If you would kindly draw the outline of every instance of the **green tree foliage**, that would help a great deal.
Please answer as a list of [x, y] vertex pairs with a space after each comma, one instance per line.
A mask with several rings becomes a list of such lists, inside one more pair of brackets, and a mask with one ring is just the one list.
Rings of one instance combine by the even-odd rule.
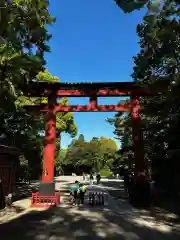
[[55, 161], [55, 172], [58, 174], [62, 172], [63, 172], [63, 165], [66, 164], [66, 154], [67, 150], [65, 149], [60, 149], [60, 152], [59, 150]]
[[[34, 114], [29, 112], [25, 111], [22, 107], [27, 104], [38, 104], [41, 102], [46, 103], [48, 99], [42, 98], [31, 98], [20, 95], [15, 102], [15, 108], [9, 112], [3, 114], [4, 118], [4, 124], [0, 127], [2, 127], [2, 131], [4, 138], [4, 142], [9, 145], [15, 145], [20, 148], [24, 153], [28, 161], [29, 167], [33, 172], [36, 167], [40, 174], [41, 162], [43, 150], [43, 135], [40, 133], [44, 132], [45, 122], [45, 116], [41, 114], [35, 116]], [[56, 152], [58, 153], [60, 149], [60, 133], [65, 132], [69, 133], [72, 137], [76, 136], [77, 132], [77, 128], [74, 122], [74, 118], [72, 113], [57, 113], [56, 121], [57, 135]], [[37, 80], [45, 81], [59, 81], [59, 77], [53, 77], [47, 70], [44, 72], [40, 72], [37, 76]], [[67, 99], [62, 99], [59, 104], [63, 103], [68, 104]], [[34, 161], [35, 158], [37, 160], [35, 165]]]
[[[1, 82], [0, 99], [2, 104], [7, 105], [7, 99], [11, 102], [12, 98], [16, 97], [17, 92], [19, 91], [19, 87], [29, 80], [35, 77], [42, 68], [45, 63], [44, 56], [44, 52], [50, 51], [48, 44], [48, 42], [51, 37], [47, 29], [47, 25], [52, 23], [56, 20], [50, 16], [48, 9], [48, 1], [40, 0], [41, 1], [31, 0], [21, 1], [15, 0], [8, 4], [8, 1], [3, 0], [1, 1], [0, 16], [0, 74]], [[3, 97], [6, 96], [6, 99]]]
[[[48, 44], [48, 42], [51, 37], [47, 30], [47, 25], [54, 22], [54, 18], [51, 17], [48, 11], [48, 2], [31, 0], [27, 1], [11, 1], [11, 4], [4, 0], [1, 1], [0, 16], [0, 76], [1, 80], [0, 85], [0, 136], [1, 143], [4, 143], [8, 145], [14, 145], [20, 148], [24, 153], [29, 162], [33, 174], [35, 169], [40, 172], [42, 145], [42, 137], [36, 133], [38, 133], [42, 126], [41, 121], [35, 119], [33, 115], [22, 110], [21, 107], [27, 100], [21, 96], [21, 86], [36, 76], [42, 68], [45, 63], [44, 56], [44, 52], [50, 51]], [[29, 103], [31, 103], [32, 99], [29, 99]]]
[[124, 116], [124, 113], [120, 112], [119, 112], [112, 118], [108, 118], [107, 120], [113, 127], [114, 125], [114, 133], [116, 137], [121, 143], [121, 149], [117, 151], [116, 156], [113, 163], [114, 167], [118, 167], [121, 165], [128, 165], [128, 166], [133, 164], [133, 161], [131, 164], [132, 147], [132, 131], [131, 118], [130, 114]]
[[148, 1], [149, 0], [114, 0], [119, 7], [126, 13], [130, 13], [135, 10], [138, 10], [144, 7], [146, 3], [147, 5]]
[[[59, 77], [53, 77], [44, 67], [45, 64], [44, 53], [51, 51], [48, 43], [52, 35], [47, 31], [47, 26], [55, 22], [55, 19], [51, 17], [48, 8], [48, 1], [40, 0], [14, 0], [8, 3], [8, 1], [2, 0], [0, 10], [0, 76], [1, 80], [0, 85], [0, 142], [9, 145], [14, 145], [20, 148], [23, 153], [24, 151], [26, 162], [33, 178], [36, 178], [40, 173], [43, 148], [43, 137], [42, 133], [44, 129], [45, 124], [43, 115], [36, 116], [33, 114], [24, 110], [23, 105], [32, 104], [46, 103], [48, 99], [42, 98], [32, 98], [24, 97], [21, 88], [25, 84], [35, 79], [38, 81], [48, 81], [55, 82], [59, 81]], [[60, 146], [60, 140], [59, 138], [60, 132], [67, 132], [74, 137], [77, 132], [77, 128], [74, 122], [73, 114], [69, 113], [57, 113], [57, 149], [59, 152]], [[59, 100], [59, 104], [63, 104], [68, 105], [68, 99], [64, 98]], [[26, 164], [22, 164], [23, 168], [27, 170]]]
[[[145, 149], [146, 157], [152, 167], [154, 173], [154, 177], [157, 183], [170, 187], [176, 191], [180, 187], [179, 170], [179, 163], [178, 159], [180, 148], [180, 143], [178, 139], [179, 133], [179, 128], [180, 100], [179, 96], [180, 84], [179, 66], [180, 52], [180, 46], [179, 41], [180, 37], [179, 10], [179, 3], [176, 1], [163, 1], [165, 2], [161, 5], [156, 6], [156, 11], [149, 11], [144, 18], [142, 24], [137, 25], [137, 32], [140, 39], [140, 52], [134, 58], [134, 70], [132, 76], [135, 81], [139, 83], [146, 83], [151, 84], [159, 80], [165, 81], [170, 80], [171, 83], [167, 92], [160, 96], [148, 97], [141, 97], [141, 104], [143, 108], [142, 117], [142, 126], [144, 133]], [[114, 125], [116, 135], [122, 139], [122, 145], [130, 148], [125, 148], [123, 155], [128, 154], [131, 148], [131, 124], [130, 118], [124, 119], [121, 118], [121, 113], [118, 113], [110, 122]]]
[[[57, 137], [59, 137], [60, 133], [64, 132], [68, 133], [73, 137], [75, 137], [77, 133], [77, 127], [74, 122], [74, 117], [72, 113], [66, 113], [60, 112], [56, 114], [56, 125]], [[47, 99], [38, 97], [34, 98], [24, 97], [22, 94], [17, 100], [18, 104], [22, 107], [29, 104], [34, 105], [42, 103], [47, 103]], [[37, 82], [38, 81], [59, 82], [60, 81], [58, 77], [57, 76], [53, 76], [49, 73], [47, 69], [44, 70], [46, 71], [40, 72], [39, 72], [36, 78]], [[68, 99], [67, 98], [63, 98], [59, 100], [58, 99], [58, 104], [61, 104], [67, 106], [69, 105]], [[39, 114], [40, 118], [41, 121], [40, 121], [44, 129], [45, 122], [45, 119], [43, 115]]]
[[75, 167], [75, 170], [81, 167], [86, 171], [86, 169], [95, 171], [99, 171], [104, 168], [109, 167], [107, 168], [111, 168], [113, 162], [117, 151], [117, 146], [115, 141], [111, 139], [104, 138], [104, 137], [99, 138], [93, 137], [89, 142], [85, 141], [84, 136], [80, 134], [78, 139], [77, 140], [73, 140], [69, 147], [68, 147], [65, 159], [66, 164], [70, 164]]
[[[145, 7], [145, 6], [147, 7], [149, 12], [158, 12], [160, 7], [163, 5], [164, 1], [158, 0], [114, 0], [117, 5], [126, 13], [130, 13], [134, 11], [135, 10], [139, 10]], [[177, 3], [178, 3], [178, 0], [176, 1], [172, 1], [170, 2]]]

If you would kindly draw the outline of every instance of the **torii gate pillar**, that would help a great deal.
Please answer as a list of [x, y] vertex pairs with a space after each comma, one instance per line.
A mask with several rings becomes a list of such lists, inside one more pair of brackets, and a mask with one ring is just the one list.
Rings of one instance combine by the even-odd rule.
[[54, 174], [54, 161], [55, 157], [56, 137], [56, 115], [55, 110], [54, 112], [56, 102], [56, 98], [52, 97], [48, 97], [48, 110], [46, 113], [45, 132], [44, 145], [43, 158], [43, 162], [42, 181], [40, 187], [40, 194], [46, 196], [51, 195], [49, 196], [54, 195], [55, 191]]
[[[131, 113], [132, 125], [132, 138], [134, 155], [135, 165], [135, 179], [134, 190], [130, 193], [129, 198], [132, 203], [135, 204], [149, 205], [150, 199], [150, 180], [149, 176], [148, 163], [146, 162], [144, 148], [143, 133], [141, 127], [140, 105], [139, 97], [135, 96], [132, 96], [132, 109]], [[142, 181], [143, 178], [143, 183]]]
[[134, 155], [135, 163], [135, 172], [137, 175], [139, 171], [147, 171], [147, 165], [145, 159], [144, 146], [143, 133], [141, 127], [141, 123], [140, 108], [140, 104], [139, 97], [133, 96], [132, 99], [132, 108], [131, 112], [132, 126], [132, 139]]
[[43, 156], [43, 165], [42, 176], [42, 180], [40, 184], [39, 192], [35, 193], [32, 194], [32, 198], [31, 205], [33, 207], [51, 207], [59, 204], [60, 203], [60, 199], [59, 192], [56, 192], [55, 188], [54, 175], [54, 161], [55, 157], [56, 141], [56, 113], [55, 108], [56, 100], [56, 96], [49, 96], [48, 99], [47, 110], [45, 114], [45, 120], [46, 118], [45, 127], [44, 147]]

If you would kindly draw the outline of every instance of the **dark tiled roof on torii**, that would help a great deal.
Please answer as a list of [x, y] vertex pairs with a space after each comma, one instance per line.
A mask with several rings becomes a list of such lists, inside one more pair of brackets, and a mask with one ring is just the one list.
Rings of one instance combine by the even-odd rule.
[[38, 81], [33, 81], [28, 84], [23, 88], [23, 92], [25, 96], [46, 96], [46, 97], [51, 94], [56, 94], [58, 90], [67, 90], [71, 91], [76, 90], [84, 92], [101, 90], [103, 89], [114, 90], [119, 89], [117, 90], [125, 91], [127, 96], [133, 92], [136, 92], [140, 94], [138, 95], [148, 95], [155, 94], [166, 89], [169, 86], [170, 82], [166, 80], [161, 80], [150, 86], [146, 85], [140, 85], [134, 82], [97, 82], [67, 83], [56, 82]]

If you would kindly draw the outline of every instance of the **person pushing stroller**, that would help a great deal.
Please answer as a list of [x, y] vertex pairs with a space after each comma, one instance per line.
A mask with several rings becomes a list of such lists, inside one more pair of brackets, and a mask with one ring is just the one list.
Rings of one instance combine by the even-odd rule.
[[73, 199], [72, 200], [73, 204], [78, 205], [78, 199], [79, 201], [78, 196], [80, 189], [79, 182], [76, 180], [74, 184], [70, 187], [70, 195], [71, 195]]

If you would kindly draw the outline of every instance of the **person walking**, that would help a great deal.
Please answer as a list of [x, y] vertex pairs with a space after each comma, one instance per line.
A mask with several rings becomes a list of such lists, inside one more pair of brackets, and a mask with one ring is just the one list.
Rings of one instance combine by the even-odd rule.
[[83, 181], [85, 181], [85, 175], [83, 171]]
[[145, 206], [149, 206], [150, 204], [150, 191], [151, 193], [150, 185], [150, 181], [147, 174], [145, 170], [140, 172], [139, 171], [137, 178], [137, 184], [138, 188], [137, 186], [138, 202], [139, 204]]
[[100, 173], [99, 173], [96, 175], [97, 185], [100, 183], [101, 177]]
[[87, 188], [85, 184], [81, 184], [79, 185], [80, 187], [80, 194], [79, 192], [80, 198], [80, 203], [83, 204], [84, 204], [84, 199], [86, 191]]
[[76, 179], [75, 184], [72, 185], [70, 189], [70, 194], [72, 195], [73, 199], [73, 203], [76, 205], [80, 204], [79, 203], [79, 194], [80, 188], [79, 183]]
[[134, 202], [135, 198], [135, 175], [133, 171], [132, 170], [129, 174], [128, 188], [127, 191], [128, 191], [127, 194], [128, 192], [128, 197], [131, 204], [136, 203]]
[[90, 185], [94, 184], [93, 183], [93, 175], [94, 174], [90, 173]]
[[126, 194], [128, 194], [129, 180], [130, 180], [129, 175], [129, 174], [128, 170], [125, 170], [124, 173], [124, 179], [123, 177], [124, 183], [124, 190]]

